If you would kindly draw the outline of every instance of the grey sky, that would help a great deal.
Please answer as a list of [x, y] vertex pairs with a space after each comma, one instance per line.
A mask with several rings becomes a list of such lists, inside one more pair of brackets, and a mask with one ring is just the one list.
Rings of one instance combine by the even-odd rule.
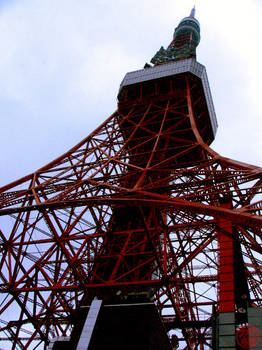
[[209, 79], [219, 126], [217, 138], [212, 147], [221, 154], [246, 162], [262, 165], [262, 125], [260, 101], [260, 81], [262, 77], [262, 68], [260, 63], [262, 30], [260, 25], [262, 13], [262, 3], [258, 0], [191, 0], [149, 0], [117, 0], [113, 1], [97, 0], [19, 0], [9, 2], [9, 6], [4, 6], [5, 1], [0, 2], [0, 70], [1, 166], [0, 185], [4, 185], [39, 168], [69, 149], [87, 135], [116, 109], [116, 98], [119, 85], [126, 72], [142, 68], [162, 45], [166, 47], [171, 40], [174, 28], [182, 18], [188, 15], [192, 7], [196, 2], [196, 17], [200, 21], [202, 38], [197, 51], [198, 61], [206, 66]]

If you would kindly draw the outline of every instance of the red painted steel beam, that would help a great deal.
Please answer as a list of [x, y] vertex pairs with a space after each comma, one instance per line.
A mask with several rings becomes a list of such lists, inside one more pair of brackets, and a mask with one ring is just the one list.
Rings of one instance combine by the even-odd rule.
[[174, 198], [170, 199], [165, 196], [159, 195], [151, 192], [139, 191], [141, 195], [147, 196], [152, 199], [126, 198], [118, 198], [120, 197], [104, 199], [89, 198], [84, 200], [69, 200], [61, 202], [55, 202], [43, 203], [39, 205], [35, 205], [24, 207], [4, 209], [0, 210], [0, 215], [8, 215], [16, 213], [21, 213], [33, 211], [41, 211], [47, 209], [60, 209], [73, 206], [76, 207], [87, 206], [108, 205], [123, 204], [127, 201], [129, 204], [137, 205], [142, 202], [145, 206], [154, 205], [160, 207], [165, 205], [170, 208], [179, 209], [188, 212], [192, 212], [202, 214], [204, 214], [215, 217], [226, 217], [236, 224], [248, 225], [252, 227], [262, 227], [262, 219], [260, 216], [254, 215], [244, 212], [241, 210], [236, 210], [218, 207], [211, 205]]

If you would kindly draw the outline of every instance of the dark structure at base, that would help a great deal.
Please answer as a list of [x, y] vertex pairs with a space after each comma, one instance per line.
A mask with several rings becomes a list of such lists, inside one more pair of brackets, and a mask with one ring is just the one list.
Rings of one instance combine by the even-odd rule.
[[124, 350], [172, 350], [173, 348], [167, 334], [166, 330], [154, 303], [148, 301], [117, 304], [103, 304], [98, 300], [94, 300], [90, 307], [83, 307], [83, 309], [89, 309], [88, 313], [82, 312], [82, 323], [85, 322], [81, 331], [79, 330], [77, 339], [57, 340], [48, 348], [51, 350], [65, 350], [69, 349], [76, 350], [100, 350], [105, 349]]

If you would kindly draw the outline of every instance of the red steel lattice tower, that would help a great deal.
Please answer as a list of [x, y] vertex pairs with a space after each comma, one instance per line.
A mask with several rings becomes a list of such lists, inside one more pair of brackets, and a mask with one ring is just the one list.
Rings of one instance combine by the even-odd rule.
[[190, 16], [183, 19], [175, 30], [173, 41], [167, 49], [161, 48], [152, 60], [153, 65], [146, 64], [144, 69], [126, 74], [120, 88], [118, 109], [89, 136], [65, 154], [32, 174], [1, 188], [0, 193], [1, 228], [0, 233], [0, 299], [1, 340], [10, 340], [10, 349], [59, 349], [59, 343], [65, 349], [78, 348], [93, 300], [101, 301], [99, 312], [87, 349], [103, 349], [107, 346], [116, 349], [242, 349], [236, 336], [243, 325], [251, 325], [260, 330], [262, 291], [261, 250], [262, 202], [260, 197], [262, 185], [262, 168], [222, 157], [209, 147], [215, 136], [217, 125], [205, 67], [197, 62], [195, 51], [200, 39], [200, 28], [192, 10]]

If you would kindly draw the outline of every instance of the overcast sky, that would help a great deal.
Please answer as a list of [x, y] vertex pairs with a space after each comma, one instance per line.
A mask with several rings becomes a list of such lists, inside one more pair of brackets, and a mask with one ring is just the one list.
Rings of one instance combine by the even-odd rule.
[[115, 111], [117, 104], [116, 98], [119, 86], [126, 72], [142, 68], [162, 45], [166, 47], [170, 43], [174, 29], [182, 18], [189, 15], [191, 9], [196, 3], [196, 18], [200, 21], [202, 38], [197, 50], [197, 60], [206, 66], [218, 121], [219, 127], [216, 139], [212, 146], [220, 154], [242, 161], [262, 166], [262, 113], [261, 109], [262, 53], [262, 0], [256, 0], [104, 0], [0, 0], [0, 76], [1, 160], [0, 185], [4, 185], [41, 167], [69, 149], [86, 136], [106, 118]]

